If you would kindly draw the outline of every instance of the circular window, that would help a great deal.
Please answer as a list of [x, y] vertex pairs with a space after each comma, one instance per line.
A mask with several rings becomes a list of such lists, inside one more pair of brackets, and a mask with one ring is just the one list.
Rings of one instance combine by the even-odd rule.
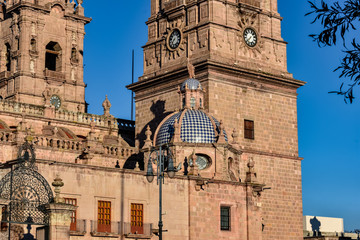
[[209, 157], [205, 155], [200, 154], [195, 156], [197, 156], [197, 157], [195, 162], [199, 169], [200, 170], [201, 170], [205, 169], [211, 165], [211, 162]]

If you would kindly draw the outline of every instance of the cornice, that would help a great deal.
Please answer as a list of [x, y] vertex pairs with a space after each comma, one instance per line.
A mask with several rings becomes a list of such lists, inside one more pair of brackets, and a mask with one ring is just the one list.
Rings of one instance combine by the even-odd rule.
[[283, 158], [300, 161], [304, 160], [305, 159], [298, 156], [289, 155], [285, 154], [271, 152], [267, 152], [253, 149], [249, 148], [242, 148], [241, 150], [243, 153], [254, 154], [262, 155], [270, 157]]
[[[51, 11], [51, 9], [44, 6], [36, 5], [38, 4], [33, 4], [25, 2], [20, 2], [12, 6], [7, 9], [7, 13], [23, 8], [30, 9], [43, 12], [49, 14]], [[70, 18], [75, 20], [84, 22], [86, 24], [91, 22], [92, 20], [92, 18], [87, 18], [89, 17], [81, 16], [76, 14], [66, 13], [65, 11], [64, 17], [66, 18]]]
[[[252, 79], [269, 82], [278, 85], [285, 86], [293, 88], [299, 88], [307, 83], [296, 79], [284, 76], [280, 76], [262, 72], [252, 70], [238, 66], [225, 64], [211, 60], [205, 60], [201, 62], [198, 62], [195, 66], [198, 71], [205, 68], [208, 69], [215, 69], [224, 72], [235, 74], [235, 75], [247, 78], [250, 80]], [[186, 68], [184, 67], [170, 73], [165, 73], [160, 75], [148, 77], [147, 79], [141, 76], [140, 81], [133, 84], [126, 86], [128, 89], [136, 92], [143, 89], [146, 89], [155, 85], [169, 81], [169, 79], [178, 79], [181, 77], [186, 76]]]

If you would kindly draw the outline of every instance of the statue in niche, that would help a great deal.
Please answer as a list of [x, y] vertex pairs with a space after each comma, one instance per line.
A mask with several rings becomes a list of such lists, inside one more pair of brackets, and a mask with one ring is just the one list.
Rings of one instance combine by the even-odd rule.
[[71, 70], [71, 80], [75, 80], [75, 71], [73, 67]]
[[35, 64], [33, 58], [30, 62], [30, 72], [33, 73], [35, 72]]

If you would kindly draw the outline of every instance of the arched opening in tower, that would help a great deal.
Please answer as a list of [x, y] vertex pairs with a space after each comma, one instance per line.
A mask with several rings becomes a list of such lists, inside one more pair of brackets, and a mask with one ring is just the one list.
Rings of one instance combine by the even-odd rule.
[[9, 44], [10, 43], [6, 43], [6, 67], [7, 71], [11, 71], [11, 48]]
[[51, 42], [47, 44], [46, 49], [45, 64], [45, 68], [52, 71], [61, 71], [61, 49], [60, 45], [56, 42]]

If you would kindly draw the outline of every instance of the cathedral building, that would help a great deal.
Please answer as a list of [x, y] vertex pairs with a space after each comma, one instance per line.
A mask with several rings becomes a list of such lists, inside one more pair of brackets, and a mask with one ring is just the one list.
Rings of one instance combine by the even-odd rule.
[[[298, 155], [297, 89], [305, 83], [296, 79], [287, 71], [286, 43], [281, 36], [281, 17], [277, 11], [277, 0], [150, 0], [151, 10], [148, 22], [148, 40], [144, 46], [144, 72], [137, 82], [126, 87], [135, 93], [136, 121], [117, 119], [110, 113], [111, 104], [106, 95], [103, 105], [104, 115], [95, 115], [87, 112], [83, 74], [84, 26], [92, 21], [84, 15], [83, 1], [63, 0], [8, 0], [0, 5], [0, 192], [1, 220], [0, 239], [31, 239], [32, 234], [37, 240], [154, 239], [182, 240], [187, 239], [205, 240], [236, 239], [261, 240], [299, 240], [303, 238], [302, 214], [301, 159]], [[151, 181], [158, 176], [161, 181]], [[162, 205], [159, 217], [159, 201]], [[158, 224], [160, 215], [163, 221]]]

